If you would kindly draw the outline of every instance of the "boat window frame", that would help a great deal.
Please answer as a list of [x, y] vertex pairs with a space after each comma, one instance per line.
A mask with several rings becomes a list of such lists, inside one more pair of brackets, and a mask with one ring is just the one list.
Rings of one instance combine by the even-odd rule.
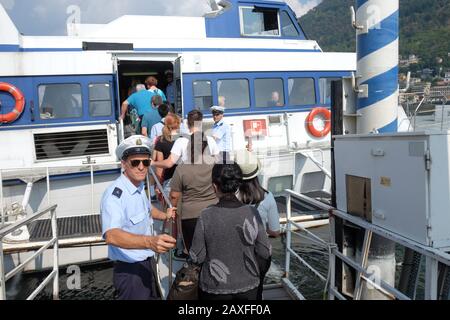
[[[326, 106], [331, 106], [331, 87], [330, 90], [330, 102], [322, 101], [322, 93], [323, 95], [321, 84], [321, 80], [332, 81], [336, 81], [340, 80], [340, 78], [334, 77], [327, 77], [323, 76], [325, 77], [318, 77], [317, 81], [318, 81], [317, 87], [319, 96], [319, 101], [318, 99], [319, 104], [328, 105]], [[324, 89], [327, 90], [327, 88]]]
[[[267, 7], [251, 6], [247, 6], [243, 5], [245, 6], [239, 6], [239, 17], [240, 31], [240, 35], [243, 37], [267, 38], [281, 38], [282, 36], [281, 32], [280, 19], [280, 10], [279, 8]], [[244, 22], [244, 18], [243, 9], [250, 9], [254, 10], [256, 7], [264, 9], [273, 10], [277, 11], [276, 12], [277, 16], [278, 35], [268, 34], [247, 34], [245, 33]]]
[[[209, 108], [213, 106], [214, 102], [214, 92], [213, 94], [214, 83], [215, 82], [210, 79], [196, 79], [192, 81], [192, 93], [193, 103], [194, 107], [199, 109], [200, 110], [209, 110]], [[206, 97], [204, 96], [196, 96], [195, 93], [195, 87], [194, 83], [197, 82], [209, 82], [210, 84], [210, 94], [211, 100], [212, 105], [208, 108], [198, 108], [196, 104], [196, 98], [199, 97]]]
[[[288, 106], [296, 107], [297, 106], [304, 106], [317, 105], [317, 93], [318, 91], [316, 77], [304, 77], [292, 76], [288, 76], [287, 79], [287, 96]], [[312, 103], [295, 104], [291, 102], [291, 93], [289, 90], [289, 84], [291, 80], [296, 80], [294, 79], [312, 80], [313, 87], [314, 91], [312, 96], [314, 100]]]
[[245, 110], [253, 108], [252, 107], [252, 98], [251, 91], [252, 91], [251, 87], [252, 83], [251, 79], [244, 77], [240, 78], [236, 78], [232, 77], [234, 78], [218, 78], [215, 82], [215, 87], [217, 94], [217, 102], [220, 96], [219, 91], [219, 82], [222, 81], [245, 80], [247, 83], [248, 95], [248, 99], [249, 105], [245, 107], [241, 106], [235, 107], [227, 107], [226, 103], [225, 105], [225, 109], [231, 110], [236, 109], [241, 109]]
[[[46, 83], [38, 83], [36, 87], [37, 92], [38, 104], [38, 117], [39, 121], [41, 121], [45, 122], [59, 120], [61, 121], [73, 119], [82, 119], [86, 116], [84, 108], [84, 103], [83, 84], [80, 82], [50, 82]], [[54, 86], [56, 85], [76, 85], [79, 87], [80, 91], [81, 110], [81, 114], [78, 116], [61, 117], [45, 118], [42, 117], [41, 108], [41, 102], [40, 91], [39, 91], [41, 86]]]
[[[279, 18], [279, 26], [281, 35], [286, 38], [298, 38], [301, 36], [300, 32], [297, 27], [288, 11], [286, 10], [279, 10], [279, 14], [278, 12]], [[287, 35], [283, 34], [283, 29], [281, 23], [281, 14], [282, 14], [285, 13], [287, 17], [288, 18], [297, 34], [295, 35]], [[298, 22], [297, 23], [298, 25]]]
[[[258, 109], [275, 108], [280, 108], [280, 109], [284, 108], [288, 106], [285, 91], [285, 79], [282, 77], [275, 77], [275, 76], [270, 78], [264, 77], [255, 77], [253, 80], [253, 89], [254, 103], [254, 107]], [[257, 103], [257, 97], [256, 82], [259, 80], [281, 80], [281, 92], [283, 96], [283, 105], [279, 106], [259, 106]]]
[[[98, 118], [104, 117], [108, 117], [112, 116], [113, 112], [114, 105], [113, 102], [113, 95], [111, 91], [111, 84], [108, 82], [90, 82], [88, 83], [87, 84], [88, 104], [89, 105], [87, 105], [89, 117]], [[104, 85], [109, 87], [109, 100], [101, 99], [95, 100], [91, 100], [90, 87], [92, 85]], [[99, 115], [93, 115], [91, 111], [91, 102], [106, 102], [104, 101], [109, 101], [110, 103], [110, 113], [106, 115], [107, 114]]]

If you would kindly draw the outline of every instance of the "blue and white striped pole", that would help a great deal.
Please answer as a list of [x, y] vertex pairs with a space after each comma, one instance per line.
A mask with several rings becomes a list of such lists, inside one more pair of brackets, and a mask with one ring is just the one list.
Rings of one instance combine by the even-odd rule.
[[360, 116], [357, 121], [357, 133], [374, 133], [397, 132], [398, 84], [398, 60], [399, 0], [357, 0], [356, 22], [357, 28], [357, 82], [360, 92], [357, 99], [357, 109]]
[[[399, 0], [356, 0], [357, 4], [356, 18], [357, 38], [357, 82], [359, 91], [357, 99], [357, 112], [362, 116], [357, 118], [357, 133], [363, 134], [372, 133], [378, 133], [397, 132], [398, 96], [399, 92], [398, 85], [398, 60]], [[381, 279], [393, 286], [395, 285], [395, 272], [396, 268], [395, 253], [395, 243], [373, 234], [367, 262], [368, 270], [375, 276], [372, 280], [376, 283]], [[388, 299], [385, 295], [364, 283], [358, 298], [373, 300]], [[357, 255], [361, 253], [361, 246], [357, 246]], [[360, 232], [359, 236], [362, 242], [363, 236]]]

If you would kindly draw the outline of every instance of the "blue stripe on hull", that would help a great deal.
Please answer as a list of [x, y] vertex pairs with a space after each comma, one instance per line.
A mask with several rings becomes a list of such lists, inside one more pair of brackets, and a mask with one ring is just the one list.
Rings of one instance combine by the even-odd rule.
[[358, 8], [359, 8], [365, 4], [366, 3], [370, 1], [371, 0], [358, 0], [356, 1], [357, 7]]
[[368, 98], [360, 98], [358, 102], [358, 110], [365, 108], [378, 102], [390, 96], [396, 92], [398, 88], [397, 80], [398, 78], [398, 65], [390, 70], [371, 79], [370, 79], [364, 83], [368, 84], [370, 93]]
[[394, 41], [398, 38], [398, 34], [396, 30], [398, 30], [398, 24], [399, 12], [397, 11], [388, 17], [380, 23], [380, 29], [370, 29], [369, 32], [370, 33], [358, 35], [358, 46], [357, 51], [359, 60], [372, 53], [379, 50], [384, 47], [388, 45]]

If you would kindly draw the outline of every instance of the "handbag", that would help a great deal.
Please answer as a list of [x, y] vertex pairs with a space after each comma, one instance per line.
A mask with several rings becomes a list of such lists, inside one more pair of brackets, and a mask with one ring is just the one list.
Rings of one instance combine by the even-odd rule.
[[198, 300], [198, 290], [199, 276], [201, 267], [191, 262], [186, 262], [183, 266], [176, 274], [176, 278], [171, 287], [168, 295], [167, 300]]

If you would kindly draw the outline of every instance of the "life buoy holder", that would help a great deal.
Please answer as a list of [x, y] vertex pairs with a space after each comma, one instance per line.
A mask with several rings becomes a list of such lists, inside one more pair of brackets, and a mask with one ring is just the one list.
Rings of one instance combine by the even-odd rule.
[[15, 101], [15, 105], [14, 109], [10, 112], [6, 114], [0, 114], [0, 123], [9, 123], [13, 122], [19, 118], [19, 117], [22, 113], [24, 109], [25, 103], [25, 99], [23, 93], [16, 87], [8, 83], [0, 82], [0, 91], [3, 91], [8, 92], [14, 97]]
[[[317, 107], [319, 108], [314, 108], [307, 117], [306, 119], [306, 123], [308, 130], [314, 137], [318, 137], [320, 138], [325, 136], [329, 134], [331, 130], [331, 113], [327, 108], [321, 107]], [[324, 118], [325, 125], [323, 129], [319, 130], [314, 125], [314, 119], [318, 116], [320, 116]]]

